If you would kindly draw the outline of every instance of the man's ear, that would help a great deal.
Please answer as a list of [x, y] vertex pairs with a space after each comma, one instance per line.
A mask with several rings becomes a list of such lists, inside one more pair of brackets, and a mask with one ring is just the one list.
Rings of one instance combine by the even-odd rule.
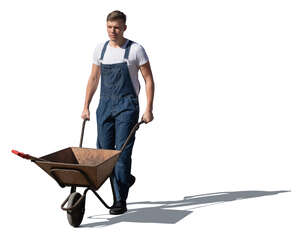
[[124, 25], [124, 31], [126, 31], [127, 27], [127, 25]]

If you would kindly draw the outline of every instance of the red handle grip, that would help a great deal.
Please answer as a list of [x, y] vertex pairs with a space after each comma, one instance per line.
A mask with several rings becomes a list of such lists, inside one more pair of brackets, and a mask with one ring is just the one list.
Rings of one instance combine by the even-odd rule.
[[30, 159], [32, 157], [28, 154], [25, 154], [21, 152], [14, 150], [11, 151], [11, 152], [21, 157], [26, 159]]

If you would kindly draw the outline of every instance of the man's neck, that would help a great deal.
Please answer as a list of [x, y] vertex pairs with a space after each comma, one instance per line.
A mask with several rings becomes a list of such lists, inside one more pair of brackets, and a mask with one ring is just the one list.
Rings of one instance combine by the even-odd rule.
[[127, 39], [123, 37], [115, 41], [110, 40], [110, 46], [114, 47], [115, 48], [123, 46], [127, 40]]

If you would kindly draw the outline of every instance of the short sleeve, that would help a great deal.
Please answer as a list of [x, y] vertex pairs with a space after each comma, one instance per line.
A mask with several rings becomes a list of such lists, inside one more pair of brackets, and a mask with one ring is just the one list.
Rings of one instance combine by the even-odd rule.
[[136, 57], [138, 65], [139, 66], [140, 66], [148, 62], [149, 60], [149, 59], [144, 48], [140, 45], [137, 46]]
[[98, 44], [95, 49], [93, 55], [92, 63], [99, 66], [101, 64], [100, 59], [101, 52], [102, 50], [103, 44]]

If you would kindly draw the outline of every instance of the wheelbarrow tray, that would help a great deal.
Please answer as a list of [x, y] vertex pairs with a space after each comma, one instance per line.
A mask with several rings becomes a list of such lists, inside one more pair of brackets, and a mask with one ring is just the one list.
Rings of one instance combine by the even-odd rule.
[[106, 180], [111, 174], [121, 152], [122, 151], [116, 150], [98, 149], [75, 147], [69, 147], [39, 158], [42, 160], [36, 160], [35, 163], [53, 178], [56, 180], [61, 187], [69, 186], [88, 187], [97, 190]]

